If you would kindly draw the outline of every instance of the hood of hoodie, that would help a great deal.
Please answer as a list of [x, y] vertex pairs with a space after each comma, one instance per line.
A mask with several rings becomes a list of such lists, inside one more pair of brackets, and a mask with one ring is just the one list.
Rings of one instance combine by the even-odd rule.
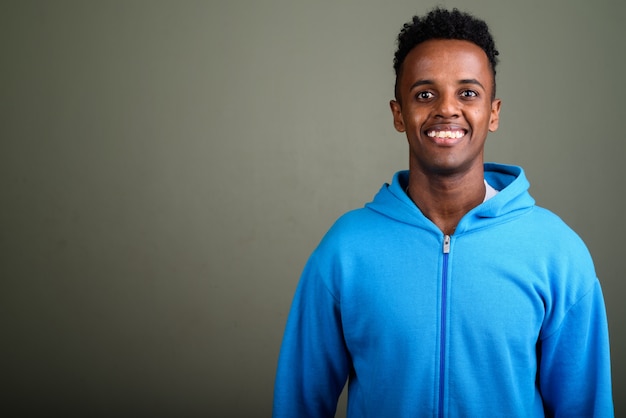
[[[484, 166], [485, 172], [484, 176], [487, 182], [494, 188], [499, 191], [497, 195], [469, 211], [460, 221], [455, 231], [455, 236], [476, 228], [481, 228], [505, 221], [521, 215], [534, 207], [535, 201], [528, 192], [529, 183], [521, 167], [487, 162]], [[436, 232], [441, 233], [437, 226], [424, 216], [405, 191], [408, 184], [409, 170], [397, 172], [394, 176], [391, 184], [384, 184], [371, 203], [365, 204], [367, 208], [398, 221]]]

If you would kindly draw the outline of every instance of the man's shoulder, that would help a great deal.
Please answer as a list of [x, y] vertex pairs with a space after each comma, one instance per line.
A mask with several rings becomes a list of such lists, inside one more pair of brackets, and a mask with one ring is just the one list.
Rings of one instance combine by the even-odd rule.
[[535, 206], [521, 226], [520, 231], [527, 239], [528, 244], [536, 248], [541, 251], [547, 259], [553, 260], [554, 263], [563, 263], [564, 267], [577, 265], [581, 270], [593, 270], [593, 263], [589, 249], [579, 234], [559, 216], [550, 210], [539, 206]]
[[347, 212], [338, 218], [325, 234], [320, 245], [321, 247], [332, 250], [339, 249], [345, 250], [362, 247], [366, 244], [371, 245], [378, 241], [388, 241], [391, 236], [399, 238], [405, 234], [406, 230], [410, 226], [393, 218], [372, 209], [368, 206], [356, 209]]
[[380, 228], [381, 224], [385, 222], [385, 217], [367, 207], [363, 207], [348, 211], [338, 218], [330, 228], [326, 236], [335, 239], [344, 239], [351, 236], [361, 236], [369, 233], [374, 229]]
[[555, 239], [568, 239], [568, 241], [575, 241], [582, 244], [582, 240], [575, 230], [558, 215], [549, 209], [539, 206], [534, 206], [534, 207], [530, 214], [532, 221], [536, 229], [542, 231], [545, 236], [554, 236]]

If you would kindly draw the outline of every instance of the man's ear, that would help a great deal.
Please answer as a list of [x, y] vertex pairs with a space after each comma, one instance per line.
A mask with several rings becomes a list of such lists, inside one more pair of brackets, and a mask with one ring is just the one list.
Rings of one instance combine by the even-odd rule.
[[400, 103], [395, 100], [390, 100], [390, 106], [393, 118], [393, 122], [395, 129], [399, 132], [405, 132], [405, 127], [404, 122], [402, 117], [402, 113]]
[[501, 100], [499, 99], [494, 99], [491, 104], [491, 112], [489, 124], [489, 130], [490, 132], [494, 132], [498, 129], [499, 125], [499, 114], [501, 106]]

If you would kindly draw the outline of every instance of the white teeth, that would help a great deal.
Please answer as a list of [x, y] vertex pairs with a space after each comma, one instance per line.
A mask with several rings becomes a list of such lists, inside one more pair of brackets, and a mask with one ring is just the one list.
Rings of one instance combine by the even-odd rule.
[[426, 134], [430, 137], [445, 138], [456, 138], [454, 139], [460, 138], [466, 134], [462, 131], [430, 131]]

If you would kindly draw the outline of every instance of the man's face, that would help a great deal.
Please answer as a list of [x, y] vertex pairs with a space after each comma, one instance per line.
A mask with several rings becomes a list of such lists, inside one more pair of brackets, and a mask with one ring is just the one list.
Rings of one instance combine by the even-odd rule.
[[398, 98], [390, 103], [396, 130], [406, 133], [410, 150], [410, 170], [420, 170], [425, 174], [460, 174], [475, 169], [482, 169], [484, 143], [489, 131], [495, 131], [498, 127], [500, 99], [492, 100], [493, 77], [486, 54], [481, 48], [471, 42], [458, 40], [430, 40], [416, 46], [407, 56], [401, 68], [397, 92]]

